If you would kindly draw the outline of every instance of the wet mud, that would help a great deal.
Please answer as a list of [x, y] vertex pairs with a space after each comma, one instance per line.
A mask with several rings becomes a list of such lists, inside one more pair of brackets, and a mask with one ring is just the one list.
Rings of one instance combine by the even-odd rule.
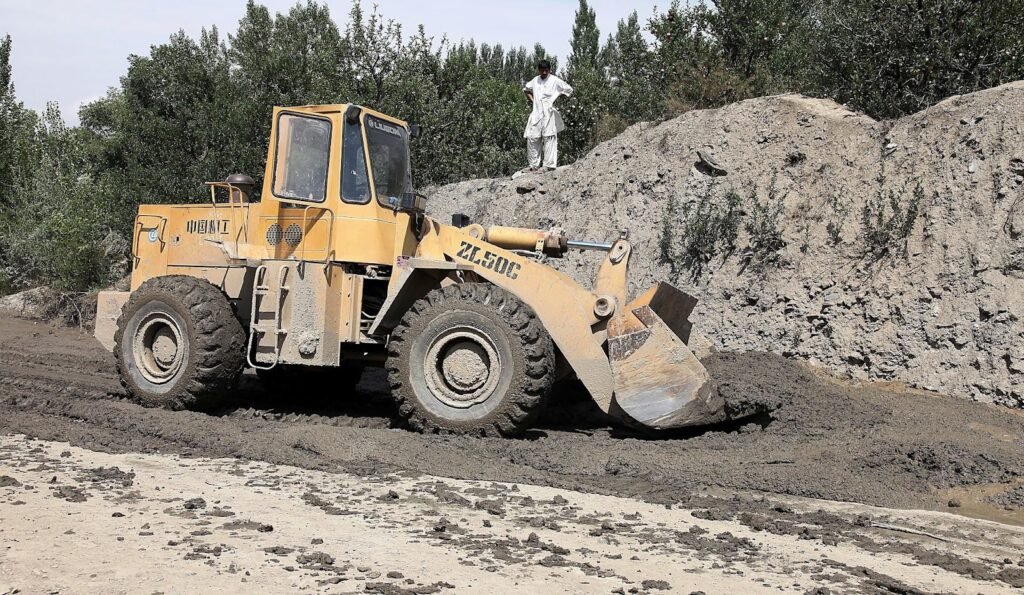
[[[382, 374], [368, 373], [354, 394], [339, 394], [318, 410], [309, 409], [307, 392], [323, 389], [297, 383], [292, 394], [268, 394], [254, 377], [247, 377], [232, 405], [212, 415], [147, 409], [131, 401], [119, 388], [110, 357], [86, 334], [6, 318], [0, 321], [0, 430], [107, 452], [162, 452], [196, 456], [229, 457], [368, 475], [397, 472], [467, 479], [519, 482], [637, 498], [660, 503], [687, 502], [706, 487], [756, 491], [905, 508], [932, 508], [958, 512], [940, 492], [951, 487], [1005, 485], [1009, 491], [1024, 474], [1024, 417], [1017, 411], [943, 396], [874, 386], [853, 386], [826, 378], [800, 364], [767, 354], [718, 354], [704, 362], [733, 411], [761, 413], [726, 426], [659, 437], [641, 435], [608, 425], [571, 386], [560, 386], [551, 410], [525, 438], [515, 440], [417, 434], [399, 429]], [[89, 481], [129, 483], [132, 478], [97, 469]], [[991, 507], [1020, 507], [1020, 497], [1009, 497]]]

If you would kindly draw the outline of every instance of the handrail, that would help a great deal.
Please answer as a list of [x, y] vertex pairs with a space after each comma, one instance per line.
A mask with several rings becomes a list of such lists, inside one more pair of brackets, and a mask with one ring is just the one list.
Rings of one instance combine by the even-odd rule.
[[[206, 185], [210, 188], [211, 204], [216, 214], [217, 207], [216, 190], [219, 188], [228, 190], [228, 198], [227, 202], [230, 214], [230, 220], [234, 231], [235, 216], [236, 214], [235, 208], [237, 203], [239, 213], [247, 203], [244, 192], [239, 188], [227, 182], [207, 182]], [[241, 217], [240, 231], [245, 243], [248, 243], [248, 217]], [[239, 251], [239, 233], [234, 233], [234, 257], [237, 258]], [[237, 201], [234, 199], [237, 191]]]
[[[328, 213], [330, 217], [327, 235], [327, 245], [325, 248], [325, 257], [322, 263], [326, 270], [332, 260], [333, 252], [333, 229], [335, 221], [335, 216], [334, 211], [326, 207], [315, 205], [308, 205], [304, 207], [302, 226], [303, 234], [307, 234], [306, 225], [308, 218], [308, 213], [310, 209], [316, 209]], [[305, 261], [307, 247], [307, 243], [303, 240], [300, 260]]]
[[160, 220], [160, 224], [154, 229], [159, 229], [158, 236], [162, 249], [166, 244], [163, 237], [168, 221], [166, 217], [154, 214], [137, 214], [136, 221], [134, 228], [132, 247], [133, 267], [137, 266], [141, 260], [138, 254], [138, 249], [140, 232], [144, 229], [141, 219], [146, 218], [156, 218]]

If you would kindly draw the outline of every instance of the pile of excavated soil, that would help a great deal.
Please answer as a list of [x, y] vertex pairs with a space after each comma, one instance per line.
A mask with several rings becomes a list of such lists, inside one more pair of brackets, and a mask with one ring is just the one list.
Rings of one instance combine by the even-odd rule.
[[237, 396], [237, 404], [214, 415], [143, 408], [127, 399], [118, 386], [112, 360], [93, 339], [75, 330], [55, 329], [18, 320], [0, 319], [0, 434], [21, 434], [107, 452], [172, 452], [198, 456], [233, 457], [328, 470], [340, 469], [363, 475], [400, 471], [467, 479], [519, 482], [667, 502], [685, 501], [698, 489], [716, 487], [858, 502], [884, 506], [946, 508], [949, 489], [1012, 488], [1024, 474], [1024, 414], [998, 406], [921, 392], [891, 391], [879, 386], [851, 386], [821, 377], [802, 364], [771, 354], [716, 354], [705, 362], [729, 404], [771, 401], [777, 406], [771, 416], [741, 425], [653, 440], [605, 426], [552, 416], [521, 440], [424, 435], [394, 428], [396, 415], [379, 370], [369, 372], [356, 394], [340, 395], [333, 414], [313, 413], [294, 404], [314, 386], [296, 385], [291, 393], [266, 394], [254, 381]]
[[[660, 124], [640, 124], [598, 147], [571, 167], [511, 180], [473, 180], [432, 190], [429, 209], [441, 219], [460, 211], [479, 223], [535, 227], [564, 226], [572, 238], [605, 239], [617, 228], [629, 228], [634, 249], [630, 290], [635, 291], [666, 279], [702, 299], [692, 318], [720, 351], [764, 351], [809, 361], [851, 378], [897, 380], [916, 387], [1019, 407], [1024, 406], [1024, 147], [1024, 81], [969, 95], [951, 98], [931, 108], [893, 122], [878, 122], [829, 101], [789, 95], [750, 100], [715, 110], [694, 111]], [[747, 198], [754, 188], [764, 205], [773, 176], [785, 206], [778, 225], [785, 243], [777, 264], [747, 263], [751, 239], [741, 223], [735, 251], [713, 260], [700, 276], [661, 261], [660, 240], [671, 201], [679, 208], [668, 222], [669, 238], [678, 247], [687, 208], [709, 192], [720, 202], [730, 189]], [[862, 221], [863, 206], [882, 189], [886, 205], [894, 192], [907, 206], [919, 182], [924, 195], [905, 246], [880, 259], [869, 256]], [[597, 257], [573, 255], [560, 264], [581, 283], [591, 283]], [[724, 177], [700, 160], [699, 150], [726, 171]], [[741, 218], [747, 223], [754, 215], [748, 201]]]

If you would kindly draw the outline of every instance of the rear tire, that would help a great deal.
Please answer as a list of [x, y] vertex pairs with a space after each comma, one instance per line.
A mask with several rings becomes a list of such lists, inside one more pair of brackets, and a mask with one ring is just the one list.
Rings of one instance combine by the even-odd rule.
[[121, 384], [146, 406], [174, 409], [208, 409], [216, 406], [235, 385], [245, 365], [245, 333], [223, 291], [204, 280], [187, 276], [165, 276], [148, 280], [130, 296], [117, 323], [114, 353]]
[[498, 436], [519, 435], [532, 424], [543, 407], [555, 376], [555, 351], [553, 342], [531, 308], [503, 289], [484, 283], [466, 283], [433, 290], [412, 305], [391, 334], [387, 367], [390, 385], [401, 415], [411, 428], [419, 431]]

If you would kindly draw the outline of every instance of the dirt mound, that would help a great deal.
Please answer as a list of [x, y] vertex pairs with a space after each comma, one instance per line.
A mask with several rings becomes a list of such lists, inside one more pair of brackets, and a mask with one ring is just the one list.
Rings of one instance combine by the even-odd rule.
[[[542, 227], [561, 224], [573, 237], [608, 238], [616, 228], [630, 228], [634, 251], [631, 290], [668, 278], [702, 300], [693, 317], [717, 348], [726, 351], [766, 351], [805, 360], [853, 378], [897, 380], [913, 386], [1014, 406], [1024, 406], [1024, 147], [1024, 83], [1016, 83], [952, 99], [895, 122], [878, 122], [829, 101], [788, 95], [746, 101], [715, 110], [695, 111], [660, 124], [640, 124], [602, 145], [575, 164], [552, 173], [509, 180], [473, 180], [429, 191], [431, 213], [443, 219], [457, 211], [479, 222]], [[702, 198], [721, 206], [733, 190], [742, 198], [735, 242], [709, 261], [699, 276], [680, 265], [687, 220], [700, 215]], [[576, 254], [558, 264], [583, 283], [591, 283], [597, 256]], [[746, 228], [767, 221], [784, 244], [777, 253]], [[782, 212], [775, 223], [753, 204], [770, 207], [770, 195], [782, 202]], [[891, 217], [894, 197], [906, 222], [907, 239], [900, 238], [901, 219]], [[863, 218], [868, 203], [886, 208], [884, 216]], [[668, 238], [674, 262], [663, 262], [663, 238]]]
[[58, 298], [58, 293], [45, 287], [40, 287], [9, 295], [0, 297], [0, 314], [23, 317], [29, 319], [42, 320], [48, 316]]
[[52, 321], [68, 326], [92, 327], [95, 320], [97, 305], [97, 292], [75, 293], [65, 293], [43, 286], [0, 297], [0, 314], [41, 321]]

